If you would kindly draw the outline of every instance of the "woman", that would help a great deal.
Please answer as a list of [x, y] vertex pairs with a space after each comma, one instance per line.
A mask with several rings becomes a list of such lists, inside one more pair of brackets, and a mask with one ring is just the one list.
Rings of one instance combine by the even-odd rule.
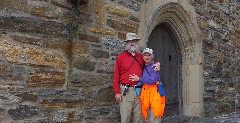
[[[161, 121], [161, 117], [163, 116], [165, 104], [165, 96], [160, 96], [159, 92], [158, 91], [157, 85], [160, 79], [160, 76], [159, 71], [154, 71], [154, 68], [152, 67], [154, 63], [153, 58], [153, 50], [148, 48], [145, 48], [143, 52], [143, 58], [145, 62], [145, 66], [143, 70], [143, 74], [141, 78], [136, 75], [130, 75], [129, 79], [132, 81], [139, 81], [143, 83], [143, 88], [142, 86], [140, 97], [141, 101], [142, 113], [143, 117], [149, 122], [154, 123], [160, 123]], [[149, 116], [148, 114], [149, 112]]]

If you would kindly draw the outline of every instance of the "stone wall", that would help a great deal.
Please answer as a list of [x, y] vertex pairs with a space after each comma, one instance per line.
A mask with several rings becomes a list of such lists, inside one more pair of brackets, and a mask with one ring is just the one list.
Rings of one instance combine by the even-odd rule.
[[226, 114], [232, 112], [240, 112], [240, 66], [239, 68], [240, 61], [240, 57], [239, 53], [240, 49], [240, 8], [239, 1], [235, 0], [208, 0], [204, 1], [200, 0], [191, 0], [191, 5], [195, 7], [195, 10], [197, 14], [198, 22], [200, 28], [202, 32], [203, 39], [204, 65], [204, 79], [205, 77], [204, 86], [204, 102], [205, 108], [204, 108], [206, 116], [215, 116], [221, 114]]
[[67, 0], [3, 0], [0, 4], [0, 62], [1, 66], [0, 71], [0, 122], [61, 122], [93, 122], [110, 123], [119, 121], [119, 109], [114, 100], [114, 93], [112, 87], [112, 77], [114, 61], [117, 53], [123, 50], [123, 41], [127, 32], [137, 32], [139, 19], [138, 12], [143, 1], [117, 1], [89, 0], [87, 4], [79, 6], [76, 10]]
[[[112, 88], [112, 76], [115, 57], [119, 52], [123, 50], [123, 41], [127, 32], [138, 32], [140, 17], [140, 11], [141, 5], [148, 1], [140, 0], [88, 0], [88, 4], [80, 6], [76, 11], [67, 0], [1, 0], [0, 5], [0, 97], [0, 122], [23, 122], [27, 123], [34, 122], [86, 122], [90, 123], [94, 122], [105, 123], [119, 122], [119, 109], [114, 100], [114, 94]], [[240, 7], [238, 1], [219, 0], [221, 1], [200, 1], [196, 0], [189, 3], [196, 9], [198, 23], [203, 35], [204, 64], [205, 88], [204, 98], [205, 114], [212, 117], [222, 113], [227, 113], [239, 111], [240, 105], [239, 99], [240, 83], [239, 53], [240, 45], [240, 28], [239, 21]]]

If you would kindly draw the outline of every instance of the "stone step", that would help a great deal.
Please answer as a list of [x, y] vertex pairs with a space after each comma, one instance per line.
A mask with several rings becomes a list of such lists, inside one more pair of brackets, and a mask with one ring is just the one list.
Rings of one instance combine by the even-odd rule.
[[162, 123], [240, 123], [240, 112], [235, 112], [227, 115], [223, 115], [216, 117], [212, 118], [204, 117], [199, 118], [199, 117], [183, 116], [179, 116], [167, 117], [162, 119]]
[[164, 118], [162, 119], [162, 123], [210, 123], [214, 121], [208, 118], [202, 118], [187, 116], [172, 116], [174, 117], [170, 117]]

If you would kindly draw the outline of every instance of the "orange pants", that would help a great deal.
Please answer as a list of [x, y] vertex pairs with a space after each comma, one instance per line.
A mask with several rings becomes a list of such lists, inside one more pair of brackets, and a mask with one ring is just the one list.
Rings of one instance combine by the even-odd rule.
[[164, 113], [165, 103], [165, 96], [160, 96], [159, 92], [157, 90], [157, 85], [153, 84], [155, 85], [144, 84], [141, 91], [140, 98], [141, 100], [142, 114], [145, 119], [147, 119], [148, 113], [146, 112], [150, 109], [150, 105], [151, 107], [155, 117], [162, 117]]

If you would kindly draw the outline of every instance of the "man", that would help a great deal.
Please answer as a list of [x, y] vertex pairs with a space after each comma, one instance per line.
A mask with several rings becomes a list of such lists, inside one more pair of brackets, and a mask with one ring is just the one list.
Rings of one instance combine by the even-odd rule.
[[[116, 102], [118, 102], [120, 106], [121, 123], [130, 123], [131, 120], [134, 123], [140, 123], [142, 118], [141, 117], [141, 107], [140, 100], [136, 93], [135, 89], [138, 82], [139, 81], [133, 81], [129, 80], [129, 76], [132, 75], [136, 75], [140, 77], [142, 76], [142, 70], [144, 65], [143, 56], [141, 53], [137, 52], [138, 46], [138, 41], [140, 40], [135, 33], [127, 33], [126, 38], [126, 43], [125, 47], [126, 51], [120, 53], [117, 57], [115, 66], [114, 70], [113, 87], [114, 89]], [[158, 63], [155, 68], [159, 70], [160, 68]]]

